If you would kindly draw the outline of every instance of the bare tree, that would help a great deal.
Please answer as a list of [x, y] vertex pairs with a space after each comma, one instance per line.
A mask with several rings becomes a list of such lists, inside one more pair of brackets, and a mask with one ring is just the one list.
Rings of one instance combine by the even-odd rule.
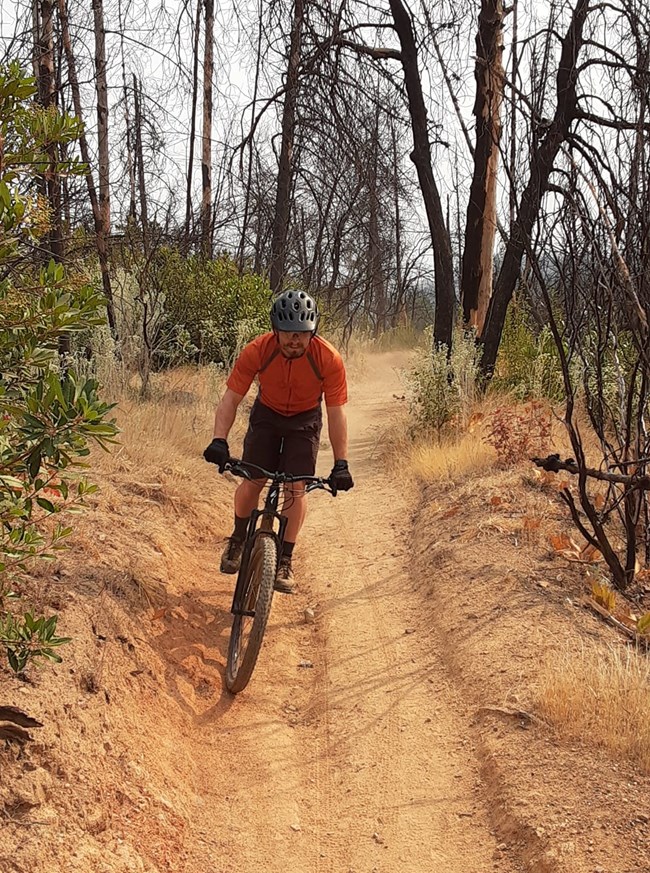
[[497, 176], [501, 127], [501, 108], [504, 84], [502, 60], [503, 48], [502, 34], [504, 18], [503, 0], [482, 0], [476, 40], [476, 63], [475, 67], [476, 95], [473, 112], [476, 120], [476, 142], [474, 150], [473, 173], [468, 201], [462, 264], [461, 295], [465, 324], [476, 328], [478, 335], [482, 332], [492, 290], [494, 246], [497, 221]]
[[207, 257], [211, 256], [212, 250], [212, 146], [213, 72], [214, 62], [213, 58], [214, 44], [214, 0], [204, 0], [205, 34], [203, 76], [203, 122], [202, 145], [202, 192], [201, 215], [201, 247], [203, 255]]
[[303, 19], [303, 0], [294, 0], [282, 121], [281, 147], [279, 162], [269, 272], [271, 290], [275, 295], [281, 292], [285, 269], [286, 245], [289, 216], [291, 205], [291, 190], [293, 179], [293, 153], [295, 133], [295, 116], [299, 85], [299, 73]]
[[[79, 143], [82, 159], [87, 166], [86, 179], [88, 194], [91, 205], [95, 230], [95, 236], [103, 289], [107, 302], [107, 312], [109, 324], [113, 335], [117, 337], [117, 332], [109, 267], [108, 239], [106, 234], [97, 196], [92, 169], [91, 157], [85, 130], [81, 131], [79, 138]], [[68, 13], [66, 0], [58, 0], [59, 19], [61, 24], [62, 40], [68, 68], [68, 76], [72, 93], [74, 110], [76, 115], [82, 121], [84, 117], [76, 63], [70, 34]]]
[[187, 170], [186, 204], [183, 243], [183, 248], [186, 253], [189, 249], [190, 230], [192, 211], [192, 183], [196, 129], [196, 113], [198, 89], [199, 42], [201, 9], [203, 0], [197, 0], [194, 24], [192, 81], [191, 85], [192, 101], [189, 142], [189, 149]]
[[99, 221], [98, 236], [103, 242], [108, 240], [111, 227], [109, 173], [109, 122], [108, 89], [106, 62], [105, 35], [103, 0], [93, 0], [92, 5], [94, 21], [95, 51], [95, 74], [97, 99], [98, 143]]
[[[579, 55], [584, 39], [583, 32], [589, 8], [589, 0], [577, 0], [567, 31], [562, 40], [562, 47], [556, 77], [556, 103], [554, 115], [539, 143], [530, 156], [530, 176], [522, 194], [511, 236], [508, 241], [491, 300], [484, 330], [481, 337], [483, 352], [481, 366], [487, 375], [493, 371], [504, 325], [508, 306], [520, 275], [522, 260], [526, 251], [530, 246], [533, 228], [538, 218], [543, 199], [549, 188], [550, 179], [559, 151], [568, 138], [573, 124], [578, 116], [578, 99], [577, 88]], [[539, 124], [540, 118], [535, 118], [534, 123]]]

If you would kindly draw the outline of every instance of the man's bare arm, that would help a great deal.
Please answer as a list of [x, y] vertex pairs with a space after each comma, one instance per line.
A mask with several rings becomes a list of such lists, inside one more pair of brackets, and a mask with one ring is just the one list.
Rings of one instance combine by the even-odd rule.
[[327, 406], [328, 428], [328, 433], [335, 461], [348, 459], [348, 433], [346, 412], [344, 406]]
[[217, 407], [215, 415], [214, 432], [214, 438], [226, 440], [235, 420], [237, 409], [243, 399], [244, 395], [239, 394], [227, 388], [222, 398]]

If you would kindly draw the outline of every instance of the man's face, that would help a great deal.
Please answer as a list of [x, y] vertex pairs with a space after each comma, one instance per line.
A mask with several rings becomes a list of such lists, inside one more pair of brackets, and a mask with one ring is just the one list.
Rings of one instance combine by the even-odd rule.
[[295, 332], [279, 331], [277, 333], [281, 352], [286, 358], [291, 359], [298, 358], [305, 354], [312, 336], [310, 331]]

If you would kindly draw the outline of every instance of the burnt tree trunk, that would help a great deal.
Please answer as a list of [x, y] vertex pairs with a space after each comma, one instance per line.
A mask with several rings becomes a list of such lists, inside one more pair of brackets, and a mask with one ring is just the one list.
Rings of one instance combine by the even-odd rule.
[[98, 181], [99, 195], [98, 199], [99, 219], [99, 227], [96, 226], [97, 236], [107, 245], [103, 255], [108, 263], [108, 242], [110, 231], [109, 153], [109, 137], [108, 94], [105, 43], [105, 34], [103, 10], [103, 0], [93, 0], [92, 5], [94, 20], [95, 46], [95, 64], [98, 130]]
[[[93, 216], [96, 244], [104, 294], [107, 302], [107, 317], [112, 334], [117, 340], [117, 332], [112, 291], [109, 268], [108, 245], [108, 240], [105, 235], [94, 180], [91, 169], [91, 159], [84, 128], [78, 138], [82, 160], [87, 165], [88, 169], [85, 177]], [[83, 121], [83, 115], [79, 83], [75, 59], [70, 36], [69, 23], [66, 0], [58, 0], [59, 16], [61, 24], [61, 33], [68, 71], [68, 76], [72, 93], [75, 115]]]
[[144, 258], [148, 259], [150, 250], [149, 241], [149, 226], [144, 164], [142, 133], [142, 88], [141, 83], [133, 73], [134, 107], [134, 144], [136, 173], [140, 206], [140, 216], [142, 231]]
[[293, 180], [293, 156], [295, 132], [295, 115], [299, 83], [299, 72], [303, 19], [304, 15], [303, 0], [295, 0], [294, 6], [290, 39], [288, 67], [282, 121], [282, 135], [272, 236], [269, 275], [271, 289], [274, 295], [281, 293], [285, 270], [287, 239], [291, 201], [291, 192]]
[[401, 0], [390, 0], [390, 7], [401, 48], [401, 56], [412, 126], [414, 148], [411, 154], [411, 159], [415, 165], [424, 202], [434, 253], [436, 301], [435, 306], [434, 340], [436, 345], [451, 348], [455, 309], [453, 264], [450, 239], [446, 226], [440, 197], [433, 173], [426, 110], [418, 65], [417, 49], [411, 19]]
[[[52, 0], [42, 0], [40, 8], [40, 23], [38, 41], [38, 87], [39, 101], [44, 108], [53, 112], [56, 108], [56, 81], [54, 57], [53, 22], [54, 7]], [[61, 179], [57, 167], [59, 156], [59, 149], [57, 144], [53, 142], [46, 145], [49, 161], [48, 171], [45, 177], [45, 189], [51, 216], [51, 224], [48, 236], [48, 252], [58, 263], [63, 260], [62, 210], [61, 195]]]
[[550, 126], [531, 156], [530, 163], [531, 169], [529, 179], [523, 192], [517, 216], [506, 249], [503, 262], [496, 281], [482, 337], [483, 351], [481, 366], [484, 374], [489, 376], [493, 373], [508, 306], [520, 275], [522, 260], [531, 240], [532, 231], [540, 209], [543, 198], [549, 187], [549, 181], [557, 154], [569, 135], [570, 129], [577, 115], [577, 100], [576, 85], [578, 74], [578, 55], [583, 42], [583, 30], [589, 7], [589, 0], [578, 0], [568, 29], [563, 41], [556, 79], [556, 109]]
[[212, 249], [212, 113], [213, 105], [212, 96], [213, 62], [214, 0], [205, 0], [204, 6], [205, 12], [205, 33], [203, 83], [203, 128], [202, 151], [202, 193], [201, 216], [201, 248], [204, 257], [211, 257]]
[[186, 254], [189, 249], [192, 211], [192, 185], [194, 154], [196, 131], [196, 117], [198, 86], [199, 44], [202, 0], [197, 0], [193, 48], [192, 95], [192, 102], [187, 175], [186, 202], [185, 220], [183, 238], [183, 250]]
[[462, 266], [461, 291], [464, 324], [477, 329], [478, 336], [482, 332], [492, 290], [494, 245], [496, 229], [496, 203], [498, 159], [502, 125], [500, 116], [503, 96], [504, 78], [502, 62], [503, 48], [502, 36], [504, 13], [503, 0], [482, 0], [476, 40], [476, 61], [475, 65], [476, 97], [473, 111], [476, 121], [476, 139], [472, 180], [467, 210]]

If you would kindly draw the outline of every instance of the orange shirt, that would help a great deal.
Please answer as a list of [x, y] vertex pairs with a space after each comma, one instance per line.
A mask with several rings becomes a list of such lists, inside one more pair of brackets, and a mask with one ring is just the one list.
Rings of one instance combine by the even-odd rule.
[[[227, 387], [238, 394], [245, 395], [257, 375], [259, 384], [259, 398], [264, 405], [283, 415], [292, 415], [318, 407], [323, 394], [327, 406], [341, 406], [347, 402], [347, 386], [345, 368], [340, 354], [330, 343], [318, 336], [312, 338], [308, 350], [322, 378], [318, 378], [306, 353], [299, 358], [287, 359], [280, 353], [277, 338], [272, 331], [257, 338], [243, 348], [227, 381]], [[270, 360], [276, 350], [277, 355]]]

